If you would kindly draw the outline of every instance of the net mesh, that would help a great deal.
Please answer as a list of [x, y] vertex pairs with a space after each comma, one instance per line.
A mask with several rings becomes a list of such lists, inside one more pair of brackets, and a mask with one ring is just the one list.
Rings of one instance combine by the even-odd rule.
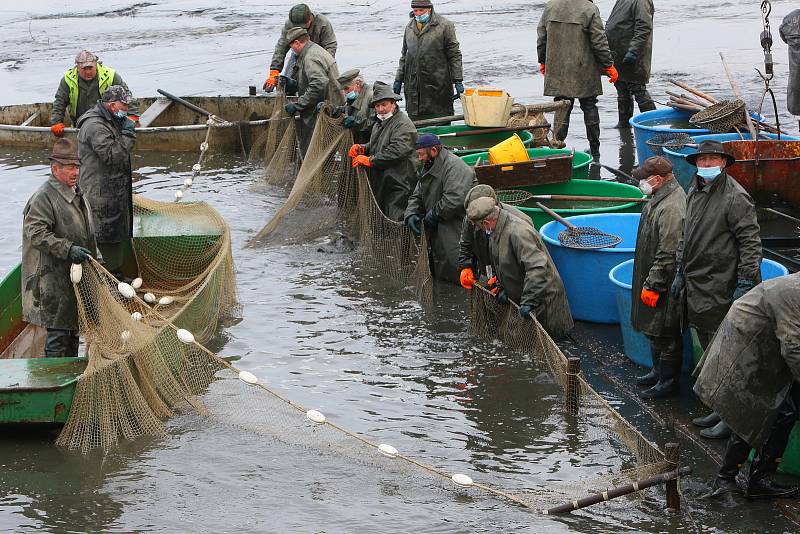
[[603, 232], [597, 228], [591, 227], [571, 227], [560, 232], [557, 237], [562, 245], [566, 247], [578, 249], [589, 249], [612, 248], [621, 242], [621, 237]]
[[745, 104], [742, 100], [737, 99], [733, 101], [721, 101], [706, 108], [696, 113], [689, 119], [690, 123], [696, 126], [709, 129], [714, 132], [723, 133], [729, 132], [738, 125], [746, 125]]

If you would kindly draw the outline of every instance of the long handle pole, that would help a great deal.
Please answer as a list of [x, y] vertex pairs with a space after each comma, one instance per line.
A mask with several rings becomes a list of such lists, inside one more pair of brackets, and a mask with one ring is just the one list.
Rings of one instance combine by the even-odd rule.
[[673, 79], [669, 79], [668, 81], [673, 84], [697, 96], [706, 100], [712, 104], [718, 103], [718, 100], [696, 89], [691, 87], [684, 83]]
[[570, 195], [565, 195], [554, 194], [550, 195], [532, 195], [528, 198], [539, 200], [562, 200], [585, 201], [610, 202], [626, 202], [646, 203], [650, 200], [646, 198], [607, 197], [609, 196], [592, 196]]
[[536, 129], [543, 129], [550, 128], [551, 124], [540, 124], [542, 125], [528, 126], [506, 127], [488, 128], [473, 130], [469, 130], [439, 134], [438, 137], [458, 137], [489, 134], [508, 132], [513, 132]]
[[180, 97], [171, 94], [161, 89], [157, 89], [158, 93], [196, 112], [209, 117], [213, 116], [214, 114]]
[[[726, 74], [734, 94], [736, 98], [743, 101], [741, 97], [735, 82], [726, 62], [726, 61], [722, 52], [719, 53]], [[745, 105], [744, 109], [747, 127], [750, 132], [752, 140], [757, 142], [757, 133], [750, 115]]]
[[575, 226], [571, 223], [556, 213], [556, 212], [545, 206], [540, 202], [536, 202], [537, 207], [552, 217], [560, 223], [568, 228], [575, 228]]
[[412, 122], [417, 127], [422, 127], [427, 126], [438, 125], [443, 123], [448, 124], [452, 122], [461, 120], [465, 119], [463, 114], [461, 115], [456, 115], [439, 117], [427, 119], [422, 119]]

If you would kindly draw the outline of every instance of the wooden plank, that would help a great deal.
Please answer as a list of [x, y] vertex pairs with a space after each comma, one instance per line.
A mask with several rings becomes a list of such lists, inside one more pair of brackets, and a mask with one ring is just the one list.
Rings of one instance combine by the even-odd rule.
[[24, 121], [22, 122], [20, 126], [28, 126], [35, 120], [40, 116], [40, 112], [36, 111]]
[[44, 356], [44, 349], [46, 337], [46, 329], [40, 326], [31, 324], [26, 324], [25, 328], [20, 332], [0, 355], [0, 359], [39, 358]]
[[492, 186], [496, 190], [519, 186], [550, 184], [567, 182], [571, 179], [573, 156], [569, 154], [534, 159], [530, 161], [498, 165], [477, 166], [475, 169], [478, 182]]
[[173, 101], [165, 97], [161, 97], [156, 99], [139, 117], [139, 127], [148, 127], [165, 111], [172, 105]]

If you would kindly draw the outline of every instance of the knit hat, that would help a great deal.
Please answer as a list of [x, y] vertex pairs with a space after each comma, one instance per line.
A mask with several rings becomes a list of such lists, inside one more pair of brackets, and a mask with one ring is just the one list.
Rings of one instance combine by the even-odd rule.
[[415, 144], [415, 149], [428, 148], [438, 146], [442, 144], [438, 136], [432, 133], [424, 133], [419, 136]]
[[490, 185], [484, 184], [478, 184], [470, 189], [467, 194], [464, 201], [464, 209], [466, 210], [471, 202], [476, 199], [485, 197], [490, 198], [496, 201], [497, 197], [494, 189]]
[[476, 199], [469, 203], [466, 213], [468, 218], [474, 223], [478, 223], [491, 214], [497, 204], [495, 199], [488, 197], [482, 197]]
[[300, 25], [305, 24], [307, 20], [310, 13], [310, 8], [305, 4], [297, 4], [290, 9], [289, 14], [289, 19], [291, 23]]

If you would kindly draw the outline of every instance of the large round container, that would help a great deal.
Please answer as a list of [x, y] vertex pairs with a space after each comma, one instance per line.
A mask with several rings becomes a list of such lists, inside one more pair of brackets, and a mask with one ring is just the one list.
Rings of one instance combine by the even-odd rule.
[[[652, 357], [649, 343], [645, 335], [633, 329], [630, 318], [633, 296], [631, 292], [634, 260], [632, 259], [621, 263], [610, 270], [608, 277], [615, 287], [616, 302], [625, 353], [633, 362], [646, 367], [652, 367]], [[683, 355], [683, 369], [688, 370], [693, 369], [699, 359], [699, 354], [696, 358], [688, 328], [684, 334]], [[782, 265], [771, 260], [763, 259], [761, 265], [761, 277], [765, 280], [788, 274], [788, 270]]]
[[[478, 153], [485, 152], [490, 148], [503, 141], [511, 137], [516, 133], [520, 138], [526, 147], [530, 147], [534, 139], [533, 135], [530, 131], [525, 130], [516, 132], [504, 132], [488, 134], [482, 134], [459, 137], [441, 137], [442, 144], [453, 149], [454, 154], [461, 156]], [[439, 135], [464, 131], [480, 130], [483, 128], [476, 128], [465, 125], [454, 125], [452, 126], [435, 126], [419, 128], [418, 133], [431, 133]], [[482, 160], [487, 162], [487, 157]]]
[[709, 130], [694, 128], [689, 122], [692, 113], [671, 108], [664, 108], [638, 114], [629, 119], [629, 123], [633, 129], [638, 164], [641, 164], [648, 158], [656, 155], [648, 145], [646, 141], [658, 135], [682, 132], [691, 135], [701, 135], [714, 133]]
[[[673, 174], [683, 188], [687, 191], [691, 181], [696, 171], [696, 167], [692, 165], [686, 160], [686, 156], [695, 152], [697, 148], [689, 147], [674, 149], [663, 149], [664, 155], [673, 164]], [[742, 138], [739, 134], [733, 133], [726, 134], [713, 134], [692, 136], [692, 139], [698, 144], [705, 140], [714, 140], [722, 142], [741, 140]], [[781, 140], [800, 140], [800, 138], [785, 135], [781, 135]], [[777, 139], [777, 134], [766, 134], [769, 139]], [[743, 134], [745, 140], [751, 140], [752, 137], [749, 133]]]
[[[517, 187], [536, 195], [556, 194], [567, 195], [599, 196], [620, 197], [620, 202], [562, 201], [547, 200], [542, 202], [561, 216], [566, 217], [599, 213], [640, 213], [644, 204], [635, 202], [625, 202], [625, 198], [643, 198], [643, 193], [636, 187], [630, 185], [599, 180], [574, 179], [564, 183]], [[536, 228], [540, 229], [543, 225], [553, 220], [551, 216], [547, 214], [537, 207], [524, 207], [535, 205], [536, 200], [531, 200], [522, 205], [516, 206], [531, 218]]]
[[619, 323], [619, 317], [617, 312], [615, 287], [608, 278], [608, 272], [618, 264], [633, 258], [636, 242], [640, 213], [604, 213], [569, 217], [568, 221], [577, 226], [595, 227], [607, 233], [620, 236], [623, 240], [614, 248], [583, 250], [563, 247], [558, 240], [558, 234], [566, 228], [558, 221], [552, 221], [544, 225], [539, 232], [546, 243], [564, 284], [573, 319], [601, 323]]
[[[589, 177], [589, 168], [592, 161], [591, 155], [580, 151], [575, 151], [573, 158], [571, 179], [585, 179]], [[531, 159], [571, 153], [572, 149], [557, 149], [539, 147], [535, 148], [527, 148], [528, 155]], [[463, 161], [472, 167], [480, 158], [483, 163], [488, 161], [488, 151], [481, 152], [462, 156]]]

